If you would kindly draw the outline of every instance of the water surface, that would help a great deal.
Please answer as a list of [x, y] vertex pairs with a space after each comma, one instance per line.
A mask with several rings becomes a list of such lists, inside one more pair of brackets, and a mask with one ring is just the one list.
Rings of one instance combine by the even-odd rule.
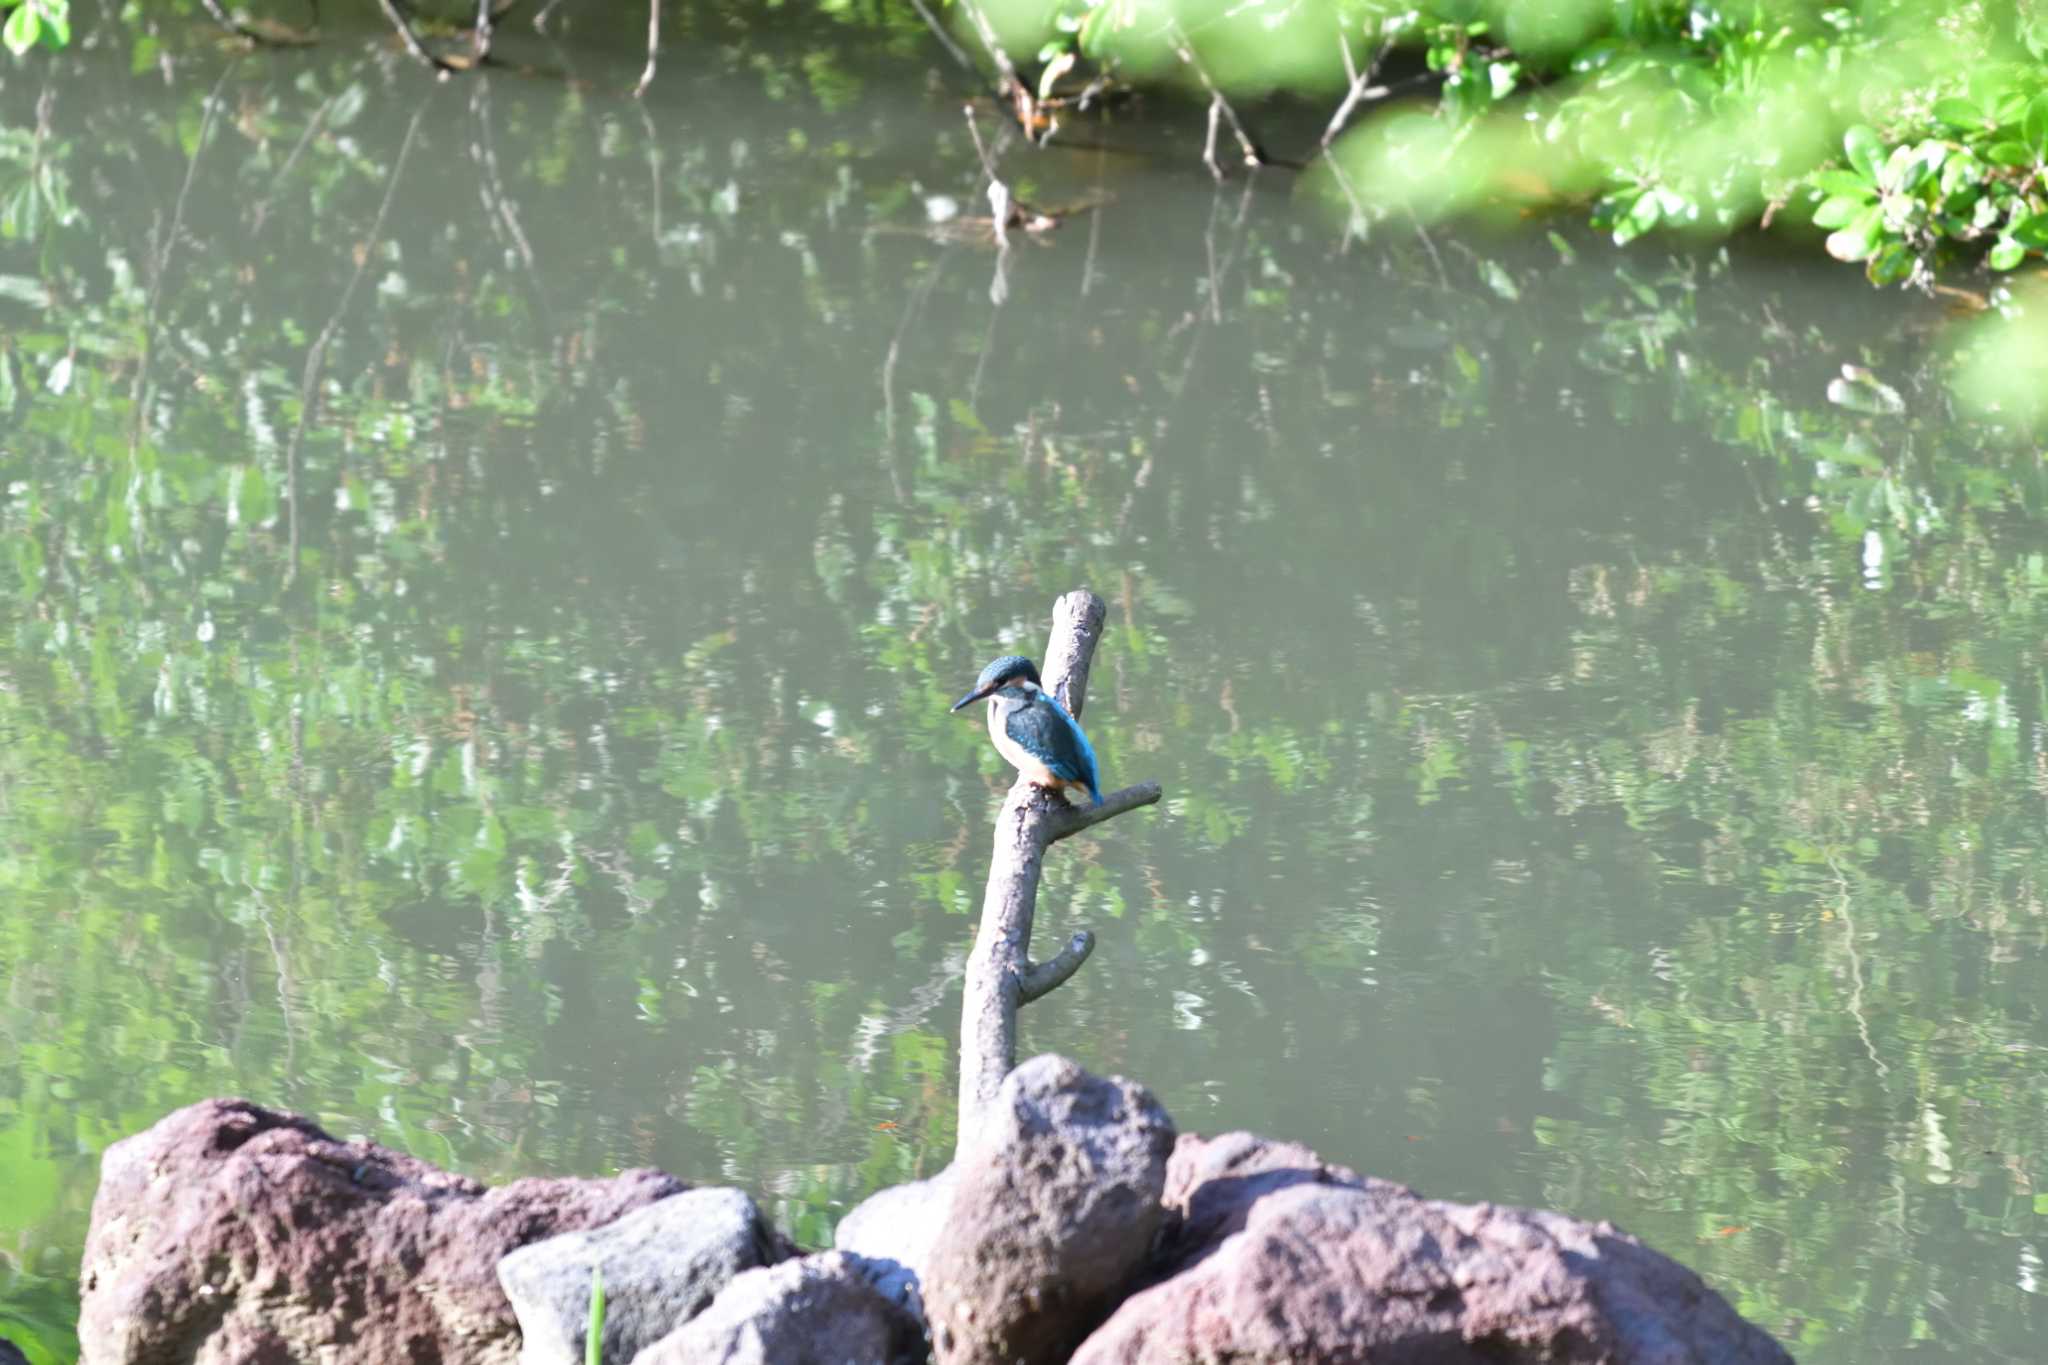
[[1954, 415], [1940, 386], [1941, 313], [1833, 270], [1734, 249], [1377, 228], [1363, 241], [1285, 174], [1213, 188], [1170, 110], [1123, 112], [1074, 148], [998, 148], [1027, 198], [1100, 207], [1008, 249], [928, 219], [983, 202], [956, 81], [917, 32], [794, 17], [763, 30], [706, 12], [636, 104], [634, 34], [591, 29], [556, 47], [507, 31], [508, 68], [436, 87], [361, 34], [240, 58], [195, 29], [102, 30], [0, 76], [1, 190], [37, 186], [0, 249], [0, 622], [0, 1332], [68, 1359], [78, 1257], [103, 1147], [202, 1095], [241, 1093], [490, 1179], [647, 1165], [754, 1189], [809, 1243], [869, 1190], [940, 1167], [951, 1149], [958, 990], [1003, 773], [978, 724], [944, 710], [994, 652], [1039, 652], [1054, 596], [1088, 584], [1111, 604], [1087, 717], [1109, 784], [1158, 779], [1168, 799], [1056, 851], [1040, 902], [1046, 942], [1089, 924], [1101, 946], [1076, 981], [1025, 1015], [1026, 1044], [1145, 1080], [1190, 1131], [1253, 1127], [1443, 1197], [1549, 1205], [1618, 1223], [1685, 1261], [1810, 1362], [2037, 1360], [2048, 1227], [2048, 859], [2043, 852], [2048, 553], [2038, 452]]

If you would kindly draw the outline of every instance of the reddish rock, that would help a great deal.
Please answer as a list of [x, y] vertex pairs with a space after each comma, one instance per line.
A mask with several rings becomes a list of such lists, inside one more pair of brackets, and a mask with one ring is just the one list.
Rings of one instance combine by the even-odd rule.
[[1094, 1077], [1066, 1058], [1042, 1055], [1019, 1066], [1006, 1078], [975, 1146], [955, 1156], [946, 1219], [929, 1250], [922, 1291], [936, 1360], [942, 1365], [1038, 1365], [1065, 1360], [1077, 1341], [1106, 1313], [1146, 1260], [1162, 1215], [1160, 1196], [1174, 1139], [1173, 1123], [1149, 1092], [1127, 1079]]
[[1411, 1191], [1323, 1163], [1305, 1148], [1236, 1134], [1209, 1141], [1184, 1137], [1174, 1153], [1167, 1180], [1168, 1220], [1148, 1288], [1127, 1299], [1071, 1359], [1076, 1365], [1470, 1365], [1791, 1365], [1784, 1348], [1741, 1318], [1692, 1272], [1612, 1228], [1545, 1212], [1424, 1200]]
[[1163, 1280], [1201, 1258], [1244, 1227], [1251, 1208], [1263, 1197], [1300, 1185], [1324, 1185], [1406, 1193], [1404, 1188], [1328, 1163], [1304, 1145], [1267, 1139], [1243, 1131], [1207, 1139], [1191, 1134], [1180, 1137], [1168, 1165], [1164, 1194], [1165, 1221], [1150, 1277]]
[[391, 1365], [511, 1365], [521, 1345], [515, 1318], [495, 1275], [497, 1260], [513, 1248], [557, 1234], [597, 1226], [687, 1188], [673, 1177], [651, 1170], [629, 1171], [609, 1180], [526, 1179], [493, 1189], [372, 1143], [336, 1141], [308, 1119], [236, 1100], [210, 1100], [173, 1113], [145, 1132], [113, 1145], [105, 1154], [82, 1268], [81, 1365], [137, 1365], [192, 1361], [207, 1365], [268, 1365], [304, 1361], [360, 1361]]

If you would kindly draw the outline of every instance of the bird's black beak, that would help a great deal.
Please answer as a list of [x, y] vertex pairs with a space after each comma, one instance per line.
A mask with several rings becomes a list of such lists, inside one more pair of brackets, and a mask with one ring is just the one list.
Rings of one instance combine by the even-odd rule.
[[983, 699], [996, 690], [996, 684], [979, 688], [962, 697], [950, 708], [950, 712], [956, 712], [979, 700]]

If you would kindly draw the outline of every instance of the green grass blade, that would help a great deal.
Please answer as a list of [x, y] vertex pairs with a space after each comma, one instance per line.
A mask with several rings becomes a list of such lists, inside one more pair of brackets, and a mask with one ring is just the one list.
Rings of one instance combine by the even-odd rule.
[[603, 1352], [602, 1345], [606, 1309], [601, 1267], [593, 1265], [592, 1286], [589, 1320], [587, 1325], [584, 1357], [585, 1365], [602, 1365]]

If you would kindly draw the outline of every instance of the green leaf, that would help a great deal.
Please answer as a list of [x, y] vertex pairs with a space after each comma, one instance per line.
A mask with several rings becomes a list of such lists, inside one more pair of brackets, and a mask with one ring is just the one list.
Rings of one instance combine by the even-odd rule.
[[2022, 167], [2034, 165], [2036, 155], [2025, 143], [2017, 141], [2004, 141], [1992, 145], [1985, 152], [1986, 158], [1997, 164], [2012, 167]]
[[1875, 198], [1875, 186], [1863, 177], [1852, 171], [1835, 168], [1817, 172], [1811, 179], [1811, 183], [1826, 196], [1859, 195], [1866, 199]]
[[1913, 253], [1904, 243], [1894, 241], [1886, 245], [1872, 258], [1867, 267], [1867, 276], [1873, 284], [1886, 285], [1898, 283], [1908, 278], [1913, 270]]
[[1111, 29], [1110, 17], [1117, 7], [1104, 2], [1090, 10], [1079, 31], [1079, 47], [1084, 54], [1092, 58], [1101, 56], [1104, 41]]
[[51, 303], [50, 293], [41, 281], [30, 276], [11, 274], [0, 274], [0, 298], [11, 299], [37, 309], [47, 309]]
[[1867, 198], [1848, 195], [1840, 195], [1824, 200], [1815, 211], [1813, 219], [1816, 226], [1831, 229], [1845, 226], [1870, 207], [1872, 203]]
[[1839, 260], [1850, 262], [1862, 261], [1871, 255], [1881, 228], [1882, 214], [1878, 206], [1872, 205], [1861, 212], [1851, 223], [1828, 237], [1825, 246], [1829, 254]]
[[2032, 83], [2022, 87], [2012, 66], [2001, 66], [1973, 79], [1972, 99], [1985, 110], [1992, 124], [2017, 123], [2023, 114]]
[[2048, 91], [2035, 96], [2027, 106], [2022, 125], [2022, 133], [2025, 140], [2038, 153], [2048, 153]]
[[1933, 108], [1934, 116], [1949, 127], [1965, 131], [1980, 131], [1988, 125], [1989, 121], [1983, 111], [1968, 99], [1950, 98], [1938, 101]]
[[69, 7], [68, 0], [29, 0], [39, 6], [43, 26], [42, 39], [46, 47], [61, 48], [68, 45], [70, 40]]
[[1855, 125], [1848, 129], [1844, 136], [1844, 147], [1851, 164], [1867, 179], [1874, 181], [1884, 157], [1883, 145], [1874, 131], [1865, 125]]
[[1052, 50], [1052, 56], [1041, 58], [1045, 63], [1038, 82], [1037, 93], [1039, 100], [1051, 99], [1056, 82], [1076, 64], [1077, 58], [1075, 52], [1056, 43], [1047, 43], [1047, 48]]
[[35, 43], [39, 35], [40, 19], [38, 11], [30, 4], [22, 3], [10, 15], [0, 36], [0, 40], [17, 56], [25, 54]]
[[2048, 213], [2039, 213], [2026, 218], [2014, 224], [2009, 230], [2009, 236], [2026, 247], [2038, 249], [2048, 248]]
[[603, 1365], [603, 1331], [606, 1314], [606, 1308], [601, 1266], [594, 1264], [592, 1268], [592, 1282], [590, 1308], [585, 1341], [585, 1365]]
[[1677, 68], [1673, 81], [1682, 93], [1701, 105], [1711, 105], [1721, 88], [1716, 79], [1703, 67], [1688, 63]]
[[1626, 214], [1618, 218], [1613, 233], [1613, 239], [1617, 245], [1625, 244], [1655, 227], [1661, 216], [1660, 197], [1653, 191], [1646, 191], [1637, 198]]
[[1963, 190], [1972, 190], [1981, 183], [1984, 177], [1982, 165], [1973, 154], [1963, 151], [1949, 158], [1941, 171], [1940, 189], [1943, 195], [1952, 196]]
[[2008, 271], [2020, 264], [2025, 255], [2025, 248], [2009, 237], [2000, 237], [1990, 251], [1987, 258], [1990, 268], [1996, 271]]
[[279, 503], [276, 491], [260, 468], [251, 466], [243, 470], [234, 494], [236, 516], [241, 525], [259, 527], [269, 522], [278, 513]]
[[1479, 273], [1482, 280], [1498, 297], [1511, 302], [1519, 299], [1519, 290], [1509, 272], [1491, 258], [1482, 260], [1479, 266]]
[[1935, 177], [1945, 164], [1950, 154], [1950, 144], [1931, 139], [1922, 142], [1914, 148], [1911, 158], [1903, 169], [1902, 184], [1907, 193], [1916, 193]]

